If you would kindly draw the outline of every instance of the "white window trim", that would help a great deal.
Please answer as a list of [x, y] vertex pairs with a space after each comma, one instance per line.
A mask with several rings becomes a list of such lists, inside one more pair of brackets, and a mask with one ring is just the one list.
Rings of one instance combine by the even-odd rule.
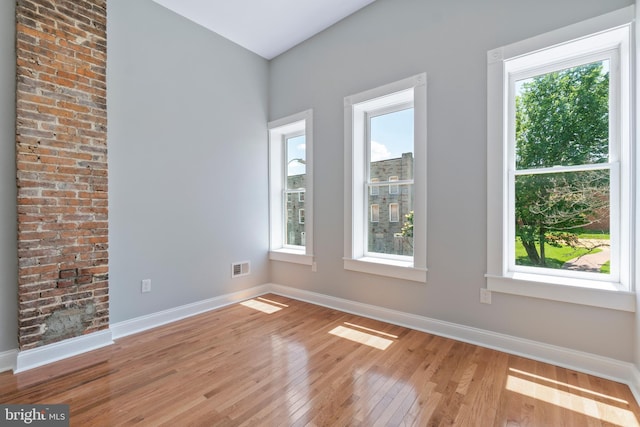
[[299, 209], [298, 212], [298, 223], [301, 224], [305, 224], [305, 209]]
[[[268, 123], [269, 137], [269, 212], [270, 234], [270, 248], [269, 259], [274, 260], [307, 265], [312, 266], [314, 258], [313, 249], [313, 111], [309, 109]], [[285, 244], [285, 230], [286, 204], [283, 196], [286, 182], [284, 142], [287, 138], [305, 134], [306, 175], [305, 180], [305, 217], [304, 228], [306, 244], [302, 246], [290, 246]]]
[[[427, 199], [426, 195], [427, 171], [427, 99], [426, 72], [411, 77], [344, 98], [345, 181], [345, 210], [344, 223], [345, 231], [344, 254], [344, 269], [425, 283], [427, 268], [427, 245], [426, 241], [427, 221]], [[414, 252], [412, 261], [407, 261], [405, 256], [399, 259], [389, 256], [381, 257], [365, 256], [364, 237], [367, 221], [367, 212], [364, 208], [366, 198], [364, 149], [366, 128], [366, 112], [409, 101], [412, 93], [414, 112]]]
[[[506, 62], [512, 60], [524, 68], [531, 65], [521, 58], [533, 52], [537, 55], [550, 47], [561, 46], [568, 42], [578, 41], [571, 45], [572, 55], [579, 55], [594, 50], [587, 38], [617, 28], [628, 31], [634, 16], [633, 5], [620, 10], [488, 52], [488, 112], [487, 169], [488, 173], [487, 228], [487, 288], [493, 291], [626, 311], [636, 311], [634, 287], [631, 282], [633, 251], [630, 233], [621, 232], [620, 251], [629, 255], [620, 261], [620, 280], [612, 282], [509, 271], [508, 251], [504, 250], [508, 247], [509, 204], [503, 202], [509, 191], [506, 173], [509, 153], [507, 139], [508, 129], [504, 119], [508, 101], [508, 72], [514, 73], [518, 71], [515, 67], [507, 70]], [[633, 194], [630, 190], [631, 165], [630, 138], [631, 123], [629, 114], [620, 114], [622, 135], [620, 135], [622, 156], [625, 161], [621, 163], [621, 194]], [[629, 83], [631, 67], [627, 59], [631, 55], [621, 55], [622, 86], [619, 93], [621, 110], [630, 111]], [[619, 215], [623, 230], [631, 230], [632, 209], [630, 197], [623, 197]], [[623, 44], [619, 49], [630, 49]], [[567, 55], [559, 49], [561, 57]], [[612, 47], [602, 45], [603, 50]]]

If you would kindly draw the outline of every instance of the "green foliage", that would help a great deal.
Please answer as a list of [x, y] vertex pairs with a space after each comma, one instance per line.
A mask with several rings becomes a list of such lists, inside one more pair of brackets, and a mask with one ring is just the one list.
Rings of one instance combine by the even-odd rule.
[[413, 224], [414, 212], [413, 210], [406, 214], [405, 217], [406, 221], [404, 223], [401, 229], [401, 233], [403, 237], [413, 237]]
[[[608, 105], [609, 75], [603, 71], [602, 63], [598, 62], [537, 76], [523, 83], [520, 94], [516, 98], [516, 169], [520, 170], [601, 163], [608, 161]], [[548, 266], [546, 245], [552, 247], [575, 246], [578, 242], [574, 232], [592, 223], [595, 213], [608, 207], [609, 195], [609, 174], [607, 170], [592, 170], [553, 173], [517, 175], [515, 184], [516, 190], [516, 235], [522, 243], [530, 265]]]
[[538, 76], [523, 84], [521, 96], [516, 97], [516, 168], [520, 169], [600, 163], [608, 162], [608, 110], [609, 74], [603, 72], [602, 62], [590, 64]]

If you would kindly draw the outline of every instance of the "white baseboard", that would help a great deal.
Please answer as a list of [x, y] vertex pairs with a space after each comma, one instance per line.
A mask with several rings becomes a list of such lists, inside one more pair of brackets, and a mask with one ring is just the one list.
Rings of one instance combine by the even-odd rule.
[[13, 350], [11, 350], [0, 352], [0, 372], [11, 370], [15, 370], [18, 352], [17, 348]]
[[640, 370], [637, 366], [633, 366], [632, 370], [628, 384], [637, 402], [640, 403]]
[[575, 350], [480, 329], [384, 308], [271, 283], [269, 288], [273, 293], [318, 305], [437, 335], [548, 363], [626, 384], [630, 387], [637, 401], [640, 402], [640, 372], [636, 366], [631, 363]]
[[291, 298], [334, 309], [441, 336], [552, 364], [623, 383], [629, 386], [637, 401], [640, 402], [640, 369], [633, 364], [597, 355], [507, 335], [371, 305], [281, 285], [271, 283], [158, 312], [110, 325], [110, 329], [25, 351], [11, 350], [0, 353], [0, 372], [12, 369], [17, 373], [112, 344], [113, 340], [150, 329], [208, 311], [259, 296], [270, 292]]
[[114, 339], [120, 338], [189, 317], [261, 295], [270, 291], [268, 285], [261, 285], [252, 288], [181, 306], [124, 321], [112, 324], [110, 327]]
[[109, 345], [113, 344], [111, 331], [107, 329], [89, 334], [76, 337], [40, 347], [18, 352], [16, 362], [16, 367], [13, 373], [18, 373], [47, 364], [81, 354], [93, 350]]

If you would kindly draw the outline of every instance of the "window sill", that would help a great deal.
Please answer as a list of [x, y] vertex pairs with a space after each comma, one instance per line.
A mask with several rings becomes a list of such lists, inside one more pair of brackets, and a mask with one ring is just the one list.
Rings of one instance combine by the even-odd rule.
[[426, 275], [427, 269], [417, 268], [410, 262], [391, 260], [369, 257], [363, 257], [358, 259], [344, 258], [344, 269], [349, 270], [407, 280], [424, 283], [426, 283]]
[[313, 263], [313, 255], [307, 255], [304, 250], [288, 249], [278, 249], [270, 251], [269, 255], [269, 259], [272, 260], [293, 263], [307, 265], [311, 266]]
[[623, 311], [636, 312], [635, 293], [620, 290], [618, 285], [611, 282], [571, 279], [533, 274], [516, 273], [507, 276], [485, 275], [487, 279], [487, 289], [497, 292], [578, 304]]

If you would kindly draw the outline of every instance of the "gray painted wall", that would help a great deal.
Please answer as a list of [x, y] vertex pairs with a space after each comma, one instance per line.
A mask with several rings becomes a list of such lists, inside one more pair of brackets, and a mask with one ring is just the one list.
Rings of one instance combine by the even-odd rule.
[[0, 352], [17, 349], [17, 290], [16, 195], [15, 138], [15, 78], [16, 73], [15, 44], [15, 2], [9, 1], [0, 1], [0, 326]]
[[[640, 192], [640, 174], [637, 170], [636, 175], [636, 265], [636, 277], [636, 290], [640, 291], [640, 202], [640, 198], [637, 196]], [[636, 37], [636, 95], [636, 146], [637, 148], [640, 140], [640, 66], [638, 60], [640, 57], [640, 30], [636, 27], [635, 33]], [[636, 313], [635, 338], [635, 364], [640, 370], [640, 314]], [[636, 25], [640, 20], [640, 0], [635, 0]], [[636, 306], [640, 309], [640, 292], [637, 292], [636, 295]], [[640, 150], [636, 149], [636, 155], [637, 165], [640, 165]]]
[[[310, 108], [314, 110], [315, 234], [317, 274], [302, 266], [273, 262], [271, 278], [273, 282], [321, 293], [606, 356], [625, 361], [634, 360], [635, 314], [551, 301], [494, 293], [492, 305], [479, 304], [479, 289], [485, 285], [486, 251], [486, 52], [492, 49], [632, 4], [632, 0], [575, 0], [526, 2], [509, 0], [459, 1], [378, 0], [371, 5], [273, 60], [271, 64], [269, 118], [275, 119]], [[428, 75], [428, 284], [419, 284], [343, 270], [343, 97], [425, 71]]]
[[[494, 293], [492, 306], [478, 303], [485, 267], [486, 51], [490, 49], [630, 4], [630, 0], [588, 0], [540, 1], [524, 12], [523, 3], [504, 0], [487, 2], [459, 1], [378, 0], [371, 6], [272, 61], [271, 66], [262, 59], [149, 1], [109, 0], [108, 104], [109, 108], [111, 322], [117, 322], [270, 281], [332, 295], [608, 356], [622, 360], [634, 360], [640, 367], [640, 316], [619, 312]], [[429, 283], [422, 285], [342, 270], [343, 209], [343, 97], [423, 71], [429, 74]], [[273, 262], [271, 275], [267, 261], [267, 168], [266, 121], [314, 107], [316, 182], [315, 186], [317, 274], [306, 267]], [[0, 352], [17, 348], [14, 126], [14, 2], [0, 0], [0, 250]], [[229, 279], [231, 261], [252, 260], [253, 275], [239, 279]], [[153, 292], [140, 294], [140, 279], [152, 278]]]
[[[111, 323], [117, 322], [265, 283], [269, 280], [268, 248], [267, 115], [268, 62], [254, 54], [148, 0], [108, 0], [108, 115], [110, 234], [110, 269]], [[231, 280], [231, 262], [251, 260], [252, 275]], [[152, 279], [152, 293], [140, 294], [140, 280]]]

